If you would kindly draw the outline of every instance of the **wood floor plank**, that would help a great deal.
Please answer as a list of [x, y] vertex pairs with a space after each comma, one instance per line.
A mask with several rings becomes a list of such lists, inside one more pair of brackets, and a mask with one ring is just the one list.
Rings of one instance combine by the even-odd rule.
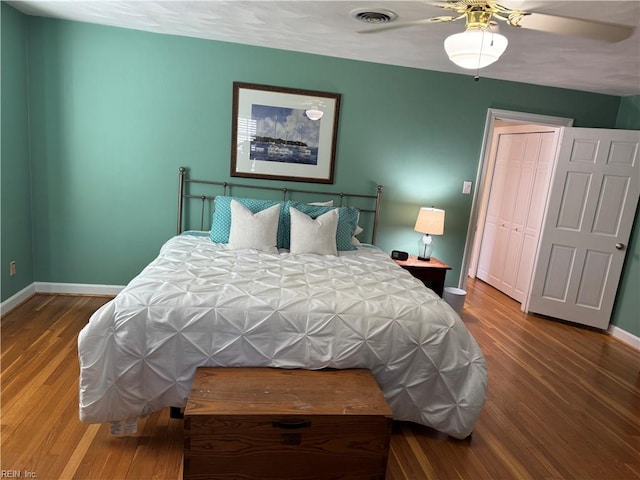
[[420, 445], [414, 433], [406, 423], [401, 426], [401, 432], [411, 451], [411, 455], [416, 461], [419, 466], [422, 473], [426, 478], [435, 478], [436, 475], [432, 465], [424, 451]]
[[[387, 480], [474, 479], [576, 479], [621, 480], [640, 479], [640, 352], [602, 332], [522, 313], [517, 303], [480, 281], [470, 281], [462, 320], [481, 346], [487, 360], [489, 379], [488, 398], [470, 440], [454, 440], [429, 428], [407, 422], [394, 422], [387, 474]], [[181, 420], [170, 419], [167, 408], [138, 421], [138, 433], [128, 437], [111, 437], [107, 425], [85, 425], [78, 421], [78, 380], [77, 335], [90, 316], [110, 298], [55, 295], [36, 295], [1, 319], [0, 437], [1, 469], [34, 472], [38, 479], [126, 480], [181, 479], [183, 436]]]
[[78, 467], [85, 457], [98, 432], [101, 427], [99, 424], [92, 424], [87, 427], [82, 437], [78, 443], [71, 456], [66, 464], [64, 469], [60, 475], [61, 478], [76, 478], [75, 475]]

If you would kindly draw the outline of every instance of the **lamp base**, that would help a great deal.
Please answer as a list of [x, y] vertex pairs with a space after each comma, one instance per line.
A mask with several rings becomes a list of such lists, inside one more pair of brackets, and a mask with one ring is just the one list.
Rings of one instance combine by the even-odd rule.
[[429, 261], [432, 253], [434, 249], [435, 243], [432, 236], [428, 234], [425, 234], [419, 239], [418, 244], [417, 259], [420, 261]]

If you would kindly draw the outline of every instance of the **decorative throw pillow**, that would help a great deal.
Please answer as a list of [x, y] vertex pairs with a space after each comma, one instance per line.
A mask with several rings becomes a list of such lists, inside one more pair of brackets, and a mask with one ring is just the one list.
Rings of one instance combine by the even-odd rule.
[[281, 208], [280, 204], [275, 205], [256, 213], [253, 212], [235, 200], [231, 200], [230, 204], [231, 210], [231, 222], [228, 245], [231, 250], [252, 249], [273, 253], [277, 253], [277, 237], [280, 212]]
[[290, 230], [290, 252], [294, 254], [310, 253], [322, 255], [337, 255], [336, 235], [339, 217], [339, 211], [335, 209], [321, 215], [314, 219], [294, 208], [289, 208], [291, 225]]
[[[237, 201], [254, 213], [258, 212], [275, 205], [281, 205], [281, 216], [284, 211], [284, 202], [239, 197], [223, 196], [219, 195], [215, 197], [214, 205], [214, 209], [210, 234], [211, 240], [216, 243], [228, 243], [231, 224], [231, 210], [230, 205], [232, 200]], [[283, 218], [279, 222], [284, 223]]]
[[289, 201], [284, 205], [281, 220], [279, 239], [280, 241], [279, 248], [290, 248], [290, 216], [289, 212], [292, 207], [312, 218], [316, 218], [323, 214], [333, 210], [337, 210], [339, 214], [338, 224], [336, 236], [337, 251], [348, 251], [357, 249], [352, 243], [352, 237], [357, 225], [359, 214], [358, 209], [347, 207], [329, 207], [312, 205], [293, 201]]

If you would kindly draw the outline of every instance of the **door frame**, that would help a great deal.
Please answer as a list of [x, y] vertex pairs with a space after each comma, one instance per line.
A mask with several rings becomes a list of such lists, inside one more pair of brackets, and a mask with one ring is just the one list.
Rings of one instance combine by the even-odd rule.
[[571, 118], [550, 116], [530, 113], [488, 108], [487, 113], [484, 134], [476, 178], [476, 187], [474, 191], [461, 268], [460, 276], [458, 284], [459, 288], [465, 290], [469, 271], [469, 266], [474, 246], [481, 201], [490, 186], [487, 181], [492, 177], [488, 171], [491, 148], [495, 123], [500, 120], [514, 123], [543, 125], [557, 127], [572, 127], [575, 119]]

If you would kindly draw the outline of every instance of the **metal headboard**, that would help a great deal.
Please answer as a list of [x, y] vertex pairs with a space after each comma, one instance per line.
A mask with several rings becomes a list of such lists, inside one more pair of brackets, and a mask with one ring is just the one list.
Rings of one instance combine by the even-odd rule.
[[281, 191], [283, 201], [291, 200], [292, 193], [329, 196], [339, 200], [338, 206], [351, 206], [344, 200], [355, 199], [369, 199], [374, 206], [373, 208], [357, 208], [362, 213], [373, 214], [373, 224], [371, 232], [371, 244], [376, 243], [380, 207], [383, 189], [382, 185], [377, 185], [375, 195], [346, 193], [340, 192], [318, 191], [313, 190], [251, 185], [226, 182], [200, 180], [188, 178], [186, 167], [179, 167], [179, 176], [178, 204], [177, 223], [177, 234], [183, 233], [183, 219], [185, 203], [185, 199], [199, 199], [201, 203], [200, 230], [204, 230], [205, 213], [207, 201], [213, 201], [217, 195], [200, 195], [190, 193], [190, 185], [203, 185], [213, 187], [221, 187], [222, 191], [218, 195], [229, 196], [233, 188], [252, 189], [267, 191]]

